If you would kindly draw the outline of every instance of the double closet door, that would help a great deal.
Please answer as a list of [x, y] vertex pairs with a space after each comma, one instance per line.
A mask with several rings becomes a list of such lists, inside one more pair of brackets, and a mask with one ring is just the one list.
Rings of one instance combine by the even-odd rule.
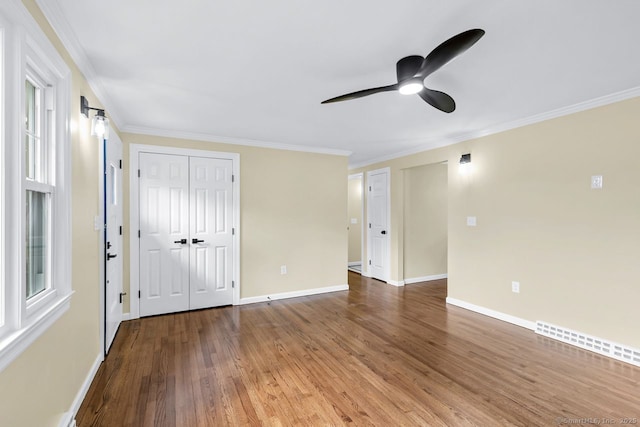
[[232, 282], [233, 260], [233, 207], [232, 160], [162, 154], [140, 153], [139, 161], [140, 257], [140, 316], [146, 316], [233, 304]]

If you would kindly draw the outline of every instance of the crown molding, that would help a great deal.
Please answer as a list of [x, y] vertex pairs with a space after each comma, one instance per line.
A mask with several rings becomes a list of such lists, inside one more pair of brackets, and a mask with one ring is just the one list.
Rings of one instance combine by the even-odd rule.
[[115, 126], [119, 128], [118, 123], [123, 123], [119, 114], [106, 91], [94, 68], [68, 22], [63, 15], [57, 0], [35, 0], [38, 6], [65, 48], [87, 81], [91, 89], [100, 101], [107, 112], [110, 119], [114, 122]]
[[[349, 164], [349, 169], [356, 169], [438, 148], [514, 129], [568, 115], [611, 104], [640, 96], [640, 86], [582, 102], [525, 118], [499, 124], [482, 130], [471, 132], [457, 136], [453, 138], [434, 139], [428, 140], [418, 146], [411, 149], [383, 156], [357, 163]], [[401, 142], [399, 141], [388, 141], [387, 143], [391, 144]]]
[[170, 130], [144, 127], [140, 126], [127, 126], [120, 131], [133, 134], [157, 136], [178, 139], [182, 139], [237, 145], [272, 149], [293, 151], [344, 156], [352, 155], [352, 151], [328, 148], [286, 144], [268, 141], [240, 138], [219, 136], [203, 133]]

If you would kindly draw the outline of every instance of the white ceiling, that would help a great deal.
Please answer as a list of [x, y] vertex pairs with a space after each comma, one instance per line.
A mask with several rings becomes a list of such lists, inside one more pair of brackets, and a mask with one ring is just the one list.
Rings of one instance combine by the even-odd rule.
[[[541, 0], [528, 2], [507, 0], [397, 0], [393, 2], [378, 0], [282, 0], [275, 2], [240, 0], [113, 0], [100, 2], [76, 0], [37, 0], [121, 131], [190, 137], [215, 141], [297, 146], [301, 149], [351, 151], [350, 165], [360, 165], [406, 152], [443, 145], [513, 125], [546, 113], [620, 92], [635, 94], [640, 86], [640, 3], [636, 0]], [[416, 96], [404, 96], [392, 91], [341, 103], [321, 105], [322, 100], [353, 91], [395, 83], [395, 62], [410, 53], [424, 56], [447, 38], [471, 28], [483, 28], [487, 34], [472, 48], [426, 79], [426, 86], [449, 93], [457, 102], [457, 110], [450, 115], [436, 110]]]

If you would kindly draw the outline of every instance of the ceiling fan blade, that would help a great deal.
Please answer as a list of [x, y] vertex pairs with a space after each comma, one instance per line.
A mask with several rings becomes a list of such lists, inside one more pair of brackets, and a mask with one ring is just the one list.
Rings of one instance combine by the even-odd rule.
[[429, 75], [443, 66], [457, 56], [464, 52], [476, 43], [486, 32], [481, 29], [471, 29], [454, 36], [437, 46], [424, 60], [419, 70], [415, 76], [425, 78]]
[[417, 72], [420, 68], [425, 58], [417, 55], [411, 55], [413, 56], [408, 56], [399, 60], [396, 65], [397, 79], [399, 83], [403, 81], [414, 77]]
[[321, 104], [325, 104], [355, 99], [382, 92], [397, 90], [399, 85], [397, 84], [363, 90], [343, 95], [326, 100], [321, 102]]
[[456, 107], [455, 102], [452, 97], [445, 93], [438, 91], [426, 88], [425, 88], [417, 94], [426, 102], [432, 106], [444, 112], [449, 113], [453, 112]]

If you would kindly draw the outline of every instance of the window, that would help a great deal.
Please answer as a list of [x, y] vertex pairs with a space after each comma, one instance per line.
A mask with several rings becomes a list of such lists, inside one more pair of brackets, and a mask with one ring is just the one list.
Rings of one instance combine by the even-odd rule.
[[51, 288], [50, 260], [50, 204], [52, 199], [53, 187], [50, 183], [47, 164], [49, 140], [50, 111], [44, 108], [43, 94], [47, 93], [46, 90], [32, 81], [33, 77], [28, 76], [25, 82], [25, 104], [24, 163], [26, 197], [25, 246], [26, 298], [27, 302], [43, 292]]
[[70, 206], [69, 104], [70, 100], [70, 70], [19, 0], [3, 0], [0, 4], [0, 109], [0, 216], [0, 371], [10, 363], [69, 308], [71, 295]]

